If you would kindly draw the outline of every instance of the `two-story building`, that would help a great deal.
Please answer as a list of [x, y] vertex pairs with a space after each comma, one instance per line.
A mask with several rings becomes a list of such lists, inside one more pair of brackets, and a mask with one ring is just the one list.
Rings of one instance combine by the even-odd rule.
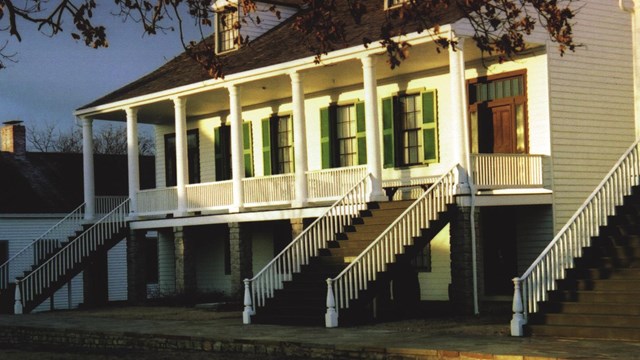
[[[354, 24], [343, 4], [336, 16], [348, 26], [346, 45], [323, 56], [319, 62], [290, 24], [301, 11], [297, 1], [259, 1], [259, 21], [245, 21], [240, 28], [223, 26], [247, 15], [219, 6], [214, 43], [224, 65], [225, 78], [213, 79], [184, 53], [153, 72], [76, 110], [89, 140], [95, 121], [127, 122], [129, 149], [137, 149], [137, 125], [142, 123], [156, 126], [156, 189], [139, 190], [137, 153], [129, 153], [129, 212], [128, 217], [129, 299], [145, 298], [142, 232], [158, 231], [159, 288], [164, 292], [221, 291], [246, 302], [245, 321], [322, 322], [326, 310], [328, 324], [355, 307], [354, 316], [379, 316], [420, 300], [450, 304], [457, 312], [480, 312], [489, 301], [512, 300], [512, 278], [526, 270], [635, 140], [632, 46], [629, 17], [610, 1], [599, 0], [582, 3], [575, 20], [574, 35], [581, 48], [563, 57], [541, 29], [527, 37], [528, 50], [504, 63], [484, 55], [474, 46], [472, 29], [467, 20], [452, 12], [439, 28], [440, 35], [457, 41], [456, 48], [440, 49], [429, 31], [410, 33], [404, 37], [412, 45], [409, 58], [392, 71], [378, 42], [363, 46], [362, 38], [375, 39], [386, 14], [398, 3], [384, 0], [371, 1], [360, 25]], [[85, 172], [85, 199], [94, 199], [92, 171]], [[92, 168], [91, 144], [85, 141], [85, 169]], [[282, 16], [263, 10], [275, 4]], [[248, 44], [236, 45], [238, 36], [249, 39]]]

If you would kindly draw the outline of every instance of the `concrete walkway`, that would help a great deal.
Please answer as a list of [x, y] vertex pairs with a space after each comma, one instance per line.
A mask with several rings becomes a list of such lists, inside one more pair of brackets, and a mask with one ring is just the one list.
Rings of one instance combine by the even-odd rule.
[[541, 338], [514, 338], [507, 335], [507, 324], [498, 324], [471, 319], [467, 322], [463, 319], [451, 320], [436, 319], [415, 320], [336, 329], [266, 325], [242, 325], [240, 312], [215, 313], [203, 310], [180, 308], [167, 308], [130, 307], [88, 311], [65, 311], [25, 315], [0, 315], [0, 347], [18, 346], [28, 347], [31, 342], [41, 346], [118, 349], [139, 349], [160, 350], [164, 348], [194, 351], [240, 352], [271, 355], [323, 358], [437, 359], [640, 359], [640, 343], [618, 341]]

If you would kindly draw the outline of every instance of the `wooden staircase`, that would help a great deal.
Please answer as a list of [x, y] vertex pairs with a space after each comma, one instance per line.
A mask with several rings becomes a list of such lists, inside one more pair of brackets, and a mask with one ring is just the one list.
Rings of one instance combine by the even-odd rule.
[[[291, 281], [285, 281], [282, 289], [275, 290], [274, 296], [266, 301], [265, 306], [261, 308], [253, 318], [253, 322], [260, 323], [301, 325], [325, 325], [324, 317], [326, 310], [326, 279], [335, 277], [393, 222], [402, 214], [413, 201], [395, 201], [393, 202], [369, 203], [367, 209], [360, 212], [360, 216], [354, 219], [352, 225], [346, 227], [344, 232], [336, 234], [336, 240], [328, 242], [328, 247], [320, 250], [319, 255], [310, 259], [309, 264], [301, 266], [301, 272], [293, 274]], [[358, 301], [359, 305], [340, 313], [342, 324], [352, 324], [370, 320], [374, 314], [370, 311], [372, 300], [386, 290], [388, 295], [388, 283], [393, 276], [394, 264], [390, 264], [386, 273], [380, 275], [376, 281], [369, 284], [366, 291], [361, 292]], [[405, 254], [398, 256], [397, 260], [407, 264], [415, 253], [431, 239], [432, 237], [423, 236], [419, 239], [414, 239], [416, 245], [405, 249]], [[437, 232], [433, 227], [428, 233]]]
[[531, 315], [529, 321], [529, 329], [533, 335], [568, 337], [640, 340], [640, 187], [635, 186], [630, 195], [624, 197], [623, 205], [616, 207], [615, 215], [608, 218], [607, 225], [600, 228], [600, 235], [592, 238], [592, 246], [583, 250], [583, 256], [576, 259], [576, 266], [568, 271], [565, 279], [557, 281], [557, 290], [549, 292], [549, 300], [540, 304], [540, 312]]

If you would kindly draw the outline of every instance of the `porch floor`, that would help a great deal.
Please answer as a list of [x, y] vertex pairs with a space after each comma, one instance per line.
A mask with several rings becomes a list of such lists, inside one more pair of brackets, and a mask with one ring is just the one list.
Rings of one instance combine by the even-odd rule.
[[622, 359], [640, 358], [640, 343], [536, 337], [515, 338], [508, 336], [508, 320], [504, 315], [498, 316], [417, 319], [362, 326], [332, 329], [270, 325], [242, 325], [240, 311], [216, 312], [203, 309], [172, 307], [145, 307], [112, 307], [94, 310], [63, 311], [24, 315], [5, 315], [0, 317], [0, 348], [71, 350], [99, 352], [128, 351], [197, 352], [240, 353], [250, 357], [275, 359], [294, 358], [366, 358], [421, 359], [425, 358], [468, 359]]

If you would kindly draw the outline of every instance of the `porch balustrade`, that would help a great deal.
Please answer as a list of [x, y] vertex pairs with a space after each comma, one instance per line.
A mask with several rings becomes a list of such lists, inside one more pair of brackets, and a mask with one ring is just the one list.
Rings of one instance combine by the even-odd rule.
[[273, 176], [246, 178], [242, 180], [244, 193], [245, 206], [278, 205], [283, 205], [291, 203], [295, 198], [295, 178], [294, 174], [282, 174]]
[[151, 189], [139, 191], [137, 194], [137, 200], [138, 214], [150, 215], [167, 213], [177, 209], [178, 200], [177, 187], [168, 187], [166, 188]]
[[472, 168], [475, 184], [478, 189], [498, 189], [521, 188], [541, 188], [545, 186], [544, 166], [543, 166], [546, 156], [542, 155], [518, 154], [472, 154]]
[[232, 192], [232, 181], [225, 181], [197, 184], [191, 184], [186, 186], [187, 205], [190, 210], [198, 211], [205, 210], [211, 210], [228, 207], [233, 203]]
[[367, 166], [358, 166], [354, 167], [347, 167], [332, 169], [307, 172], [308, 189], [308, 193], [310, 201], [334, 200], [347, 192], [367, 174]]

